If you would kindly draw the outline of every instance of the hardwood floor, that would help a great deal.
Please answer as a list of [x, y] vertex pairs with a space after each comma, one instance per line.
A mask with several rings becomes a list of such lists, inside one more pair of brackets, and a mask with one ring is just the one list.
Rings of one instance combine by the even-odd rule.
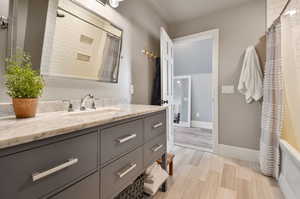
[[175, 142], [176, 144], [189, 146], [199, 148], [210, 150], [214, 149], [213, 148], [213, 143], [212, 130], [199, 128], [194, 128], [178, 127], [174, 127], [174, 136]]
[[249, 162], [225, 158], [210, 153], [179, 147], [174, 147], [173, 151], [176, 155], [174, 161], [174, 176], [170, 178], [168, 185], [169, 189], [167, 193], [158, 193], [153, 199], [284, 199], [284, 198], [275, 180], [261, 175], [258, 171], [257, 164]]

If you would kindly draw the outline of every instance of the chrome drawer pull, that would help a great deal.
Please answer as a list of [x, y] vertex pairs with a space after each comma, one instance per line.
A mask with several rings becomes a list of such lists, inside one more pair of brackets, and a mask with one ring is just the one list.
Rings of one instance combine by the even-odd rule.
[[159, 150], [163, 147], [163, 144], [159, 145], [158, 146], [154, 148], [153, 146], [152, 150], [153, 152], [157, 152]]
[[158, 128], [164, 125], [163, 124], [161, 121], [160, 123], [158, 123], [154, 125], [153, 126], [154, 129]]
[[119, 144], [124, 143], [128, 141], [137, 137], [137, 135], [136, 134], [132, 134], [132, 135], [127, 136], [123, 138], [117, 139], [117, 142], [121, 143]]
[[32, 174], [32, 178], [33, 182], [35, 182], [50, 175], [62, 170], [75, 164], [78, 163], [79, 160], [76, 158], [71, 158], [73, 159], [69, 159], [68, 162], [67, 162], [55, 167], [43, 172], [39, 172]]
[[123, 178], [125, 176], [134, 169], [135, 169], [137, 165], [135, 164], [129, 164], [131, 165], [127, 168], [117, 173], [119, 177], [119, 178]]

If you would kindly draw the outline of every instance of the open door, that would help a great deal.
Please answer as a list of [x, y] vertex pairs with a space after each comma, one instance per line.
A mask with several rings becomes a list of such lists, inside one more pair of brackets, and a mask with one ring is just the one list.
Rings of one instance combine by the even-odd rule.
[[161, 28], [161, 33], [160, 37], [161, 43], [161, 98], [162, 106], [166, 106], [167, 108], [167, 122], [168, 144], [168, 150], [173, 146], [174, 142], [173, 120], [173, 108], [172, 104], [173, 96], [173, 73], [174, 57], [173, 50], [174, 46], [172, 41], [167, 33], [164, 28]]

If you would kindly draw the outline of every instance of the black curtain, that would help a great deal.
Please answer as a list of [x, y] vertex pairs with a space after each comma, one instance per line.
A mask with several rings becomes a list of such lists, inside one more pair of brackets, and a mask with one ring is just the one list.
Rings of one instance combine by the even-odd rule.
[[161, 105], [161, 65], [160, 58], [156, 58], [156, 71], [153, 86], [152, 94], [151, 105]]

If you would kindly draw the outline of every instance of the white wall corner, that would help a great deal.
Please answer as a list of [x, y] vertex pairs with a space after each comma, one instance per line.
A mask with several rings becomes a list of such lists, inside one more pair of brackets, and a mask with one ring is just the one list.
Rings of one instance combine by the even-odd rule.
[[217, 153], [222, 156], [242, 160], [254, 162], [259, 162], [259, 151], [246, 148], [243, 148], [234, 146], [219, 144], [218, 147]]
[[191, 120], [191, 126], [195, 128], [212, 129], [213, 129], [213, 124], [212, 122], [198, 121], [193, 120], [192, 122]]

